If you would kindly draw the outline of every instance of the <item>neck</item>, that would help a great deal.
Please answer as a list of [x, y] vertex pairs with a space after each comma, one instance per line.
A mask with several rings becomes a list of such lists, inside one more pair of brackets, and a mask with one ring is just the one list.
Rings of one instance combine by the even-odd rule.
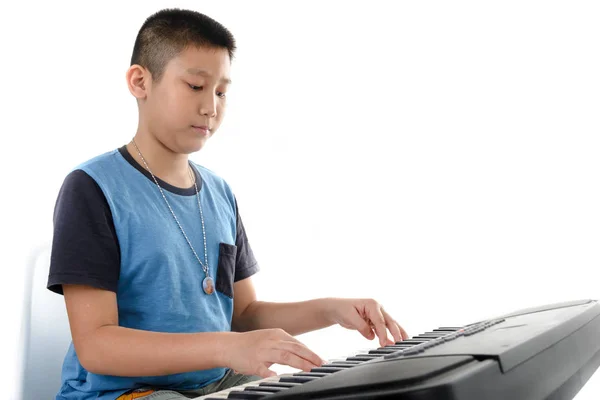
[[[136, 161], [145, 169], [150, 170], [153, 175], [174, 186], [182, 188], [187, 188], [193, 185], [193, 181], [190, 175], [188, 160], [188, 155], [175, 153], [168, 148], [156, 139], [147, 135], [140, 135], [138, 132], [133, 139], [137, 147], [131, 141], [127, 146], [128, 151]], [[143, 159], [140, 157], [139, 152], [143, 155]]]

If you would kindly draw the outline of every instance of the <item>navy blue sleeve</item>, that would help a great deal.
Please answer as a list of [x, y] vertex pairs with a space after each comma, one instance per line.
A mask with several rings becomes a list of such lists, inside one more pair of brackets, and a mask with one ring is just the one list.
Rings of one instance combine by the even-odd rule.
[[234, 282], [247, 278], [259, 271], [259, 267], [249, 243], [238, 208], [237, 198], [235, 202], [236, 208], [236, 217], [237, 221], [236, 236], [236, 243], [237, 249]]
[[120, 270], [120, 250], [111, 212], [105, 197], [95, 180], [82, 170], [75, 170], [66, 177], [61, 188], [55, 205], [53, 223], [53, 234], [50, 269], [47, 288], [55, 293], [63, 294], [62, 284], [81, 284], [116, 292]]

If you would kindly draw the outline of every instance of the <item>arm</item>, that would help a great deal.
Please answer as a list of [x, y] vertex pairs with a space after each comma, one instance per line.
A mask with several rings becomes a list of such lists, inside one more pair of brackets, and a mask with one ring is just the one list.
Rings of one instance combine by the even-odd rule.
[[[264, 377], [274, 375], [268, 368], [273, 363], [283, 364], [309, 371], [321, 361], [319, 357], [282, 330], [263, 330], [245, 333], [225, 332], [197, 333], [186, 334], [153, 332], [127, 328], [119, 326], [116, 294], [120, 272], [120, 250], [110, 208], [100, 188], [93, 179], [81, 170], [75, 170], [66, 178], [57, 200], [54, 217], [54, 232], [50, 271], [47, 286], [49, 290], [64, 295], [75, 350], [82, 365], [91, 373], [119, 376], [159, 376], [217, 367], [228, 367], [247, 374], [259, 374]], [[241, 260], [248, 254], [247, 261], [253, 262], [249, 248], [242, 252]], [[241, 280], [245, 274], [256, 272], [256, 268], [249, 268], [238, 275]]]
[[178, 373], [225, 366], [222, 357], [230, 339], [234, 339], [235, 333], [227, 332], [180, 334], [176, 333], [162, 333], [131, 329], [118, 326], [118, 318], [116, 293], [83, 285], [63, 285], [64, 294], [75, 350], [83, 367], [91, 373], [120, 376], [154, 376]]
[[327, 327], [332, 325], [330, 311], [331, 300], [327, 299], [317, 299], [300, 302], [278, 303], [257, 301], [255, 289], [250, 277], [234, 283], [234, 309], [232, 325], [233, 330], [242, 332], [260, 329], [280, 328], [293, 336]]
[[236, 272], [233, 293], [234, 307], [232, 321], [232, 331], [244, 332], [263, 329], [277, 328], [282, 329], [292, 336], [330, 326], [329, 306], [330, 302], [326, 299], [321, 299], [295, 303], [270, 303], [257, 301], [255, 289], [250, 276], [258, 270], [256, 266], [257, 262], [251, 249], [239, 211], [236, 198], [237, 231], [236, 244], [238, 251], [236, 259]]
[[[324, 298], [300, 302], [284, 303], [274, 303], [257, 301], [252, 281], [248, 278], [235, 283], [234, 289], [234, 312], [232, 325], [239, 331], [246, 331], [262, 329], [279, 328], [287, 332], [292, 336], [324, 328], [334, 324], [338, 324], [345, 328], [358, 330], [366, 338], [371, 340], [377, 336], [382, 347], [409, 338], [406, 332], [374, 299], [356, 299]], [[390, 340], [386, 333], [388, 329], [395, 341]]]
[[324, 298], [300, 302], [282, 303], [276, 303], [257, 301], [255, 290], [250, 275], [257, 271], [256, 267], [256, 260], [250, 248], [236, 202], [237, 224], [237, 232], [236, 245], [238, 250], [234, 290], [234, 306], [232, 322], [232, 330], [241, 332], [275, 328], [281, 329], [293, 336], [327, 327], [334, 324], [338, 324], [349, 329], [356, 329], [366, 338], [370, 340], [376, 336], [380, 338], [380, 345], [390, 342], [386, 329], [388, 329], [397, 342], [409, 336], [397, 323], [374, 299], [352, 299]]
[[75, 170], [66, 177], [57, 199], [54, 216], [54, 230], [51, 261], [48, 283], [48, 288], [54, 292], [64, 294], [74, 346], [80, 361], [87, 370], [94, 373], [121, 376], [153, 376], [223, 366], [223, 361], [218, 358], [230, 333], [168, 334], [129, 329], [119, 326], [116, 295], [120, 270], [120, 250], [110, 208], [102, 191], [95, 181], [83, 171]]

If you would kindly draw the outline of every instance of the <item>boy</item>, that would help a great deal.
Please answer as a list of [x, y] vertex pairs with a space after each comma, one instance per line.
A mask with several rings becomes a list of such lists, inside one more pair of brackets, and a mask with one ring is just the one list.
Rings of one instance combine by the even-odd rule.
[[234, 37], [221, 24], [197, 12], [167, 8], [149, 17], [142, 25], [135, 42], [130, 68], [126, 74], [128, 88], [139, 104], [139, 126], [131, 143], [81, 164], [66, 177], [58, 197], [54, 215], [54, 233], [48, 289], [64, 295], [73, 340], [63, 363], [62, 386], [55, 399], [130, 399], [147, 397], [154, 400], [190, 398], [276, 374], [268, 368], [276, 362], [307, 371], [323, 363], [322, 359], [293, 336], [336, 324], [360, 331], [368, 340], [378, 336], [381, 346], [393, 343], [388, 337], [387, 329], [397, 342], [409, 336], [373, 299], [319, 299], [295, 303], [270, 303], [257, 301], [251, 277], [259, 270], [243, 226], [235, 196], [226, 182], [207, 168], [189, 161], [187, 155], [199, 151], [217, 130], [223, 118], [231, 62], [235, 48]]

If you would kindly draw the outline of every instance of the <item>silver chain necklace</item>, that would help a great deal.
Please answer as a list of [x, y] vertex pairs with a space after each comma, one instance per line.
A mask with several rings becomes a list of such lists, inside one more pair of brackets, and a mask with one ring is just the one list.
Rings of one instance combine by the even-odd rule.
[[206, 239], [204, 219], [200, 201], [199, 193], [196, 181], [192, 176], [191, 167], [188, 170], [190, 177], [193, 181], [195, 189], [198, 206], [200, 213], [202, 225], [203, 239], [204, 247], [205, 263], [203, 264], [197, 254], [183, 228], [170, 205], [163, 191], [156, 178], [149, 167], [146, 161], [133, 138], [131, 143], [133, 143], [146, 168], [150, 173], [171, 213], [188, 244], [194, 255], [204, 271], [206, 276], [202, 283], [203, 289], [205, 293], [211, 295], [214, 291], [214, 284], [213, 280], [209, 275]]

